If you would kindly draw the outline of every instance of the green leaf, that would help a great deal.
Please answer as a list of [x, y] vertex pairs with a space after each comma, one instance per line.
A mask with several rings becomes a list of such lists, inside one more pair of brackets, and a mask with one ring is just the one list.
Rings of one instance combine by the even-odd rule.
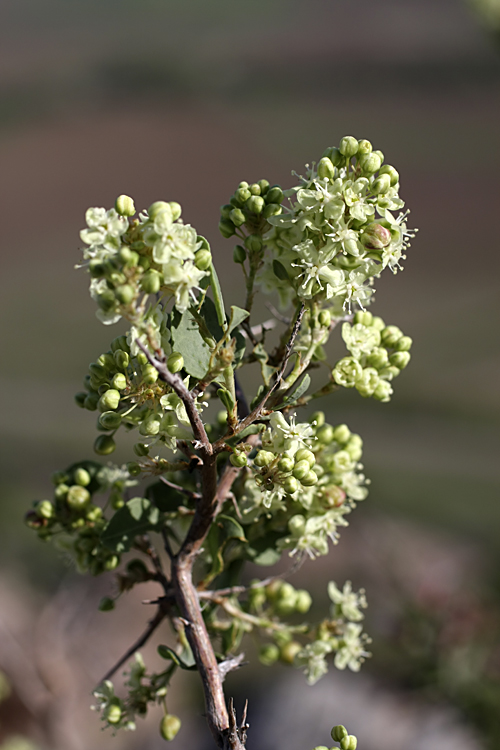
[[113, 551], [122, 552], [129, 550], [136, 536], [143, 534], [150, 530], [157, 530], [160, 520], [160, 511], [146, 498], [136, 497], [127, 502], [124, 507], [117, 511], [102, 534], [101, 540], [104, 545]]
[[181, 658], [174, 650], [167, 646], [163, 645], [159, 645], [157, 649], [158, 654], [164, 659], [170, 659], [174, 664], [182, 669], [187, 670], [193, 671], [197, 670], [196, 664], [190, 665], [186, 664]]
[[270, 548], [260, 553], [255, 557], [253, 558], [253, 562], [259, 565], [264, 566], [271, 566], [275, 564], [280, 560], [281, 554], [277, 549]]
[[210, 264], [210, 281], [214, 297], [214, 302], [218, 320], [220, 326], [224, 327], [226, 323], [226, 318], [221, 287], [213, 262]]
[[277, 278], [281, 280], [288, 280], [289, 276], [284, 266], [279, 260], [275, 259], [273, 262], [273, 271]]
[[247, 543], [244, 530], [241, 524], [235, 519], [227, 515], [221, 514], [214, 521], [207, 536], [206, 545], [208, 551], [212, 559], [212, 563], [210, 571], [204, 580], [205, 586], [224, 571], [224, 562], [223, 553], [227, 544], [231, 539]]
[[239, 325], [249, 316], [249, 312], [247, 310], [240, 308], [236, 306], [231, 306], [231, 313], [228, 331], [230, 333]]
[[178, 491], [170, 487], [161, 481], [159, 481], [149, 486], [146, 490], [146, 496], [151, 502], [155, 506], [162, 512], [176, 512], [178, 508], [186, 502], [186, 498]]
[[302, 380], [288, 396], [287, 395], [282, 404], [274, 408], [279, 409], [296, 401], [307, 391], [311, 382], [311, 378], [309, 374], [306, 374]]
[[270, 380], [275, 370], [276, 369], [267, 365], [268, 358], [268, 354], [261, 342], [255, 346], [253, 350], [253, 354], [255, 358], [259, 363], [261, 368], [262, 377], [266, 386], [269, 385]]

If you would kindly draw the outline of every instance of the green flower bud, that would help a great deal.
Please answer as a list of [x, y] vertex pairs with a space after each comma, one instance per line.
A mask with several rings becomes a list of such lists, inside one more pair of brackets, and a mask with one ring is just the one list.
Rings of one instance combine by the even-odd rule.
[[396, 367], [400, 370], [404, 369], [408, 364], [410, 360], [411, 356], [408, 351], [397, 351], [390, 355], [389, 360], [390, 365]]
[[301, 481], [310, 471], [310, 464], [308, 460], [303, 460], [297, 462], [294, 467], [292, 473], [295, 478]]
[[243, 206], [244, 203], [251, 197], [252, 193], [248, 187], [241, 187], [236, 190], [234, 196], [239, 207]]
[[125, 284], [118, 287], [115, 291], [116, 297], [120, 303], [125, 305], [130, 304], [133, 300], [135, 296], [135, 291], [133, 287], [129, 284]]
[[212, 261], [212, 256], [210, 251], [205, 249], [200, 249], [195, 255], [195, 266], [200, 270], [205, 270], [209, 269]]
[[384, 174], [379, 176], [376, 180], [374, 180], [371, 186], [371, 190], [373, 194], [383, 194], [387, 193], [391, 186], [390, 175]]
[[224, 238], [229, 238], [235, 234], [235, 226], [231, 220], [227, 219], [222, 219], [219, 223], [219, 230]]
[[343, 445], [347, 443], [351, 437], [352, 433], [346, 424], [342, 424], [334, 427], [334, 440], [341, 445]]
[[261, 196], [253, 195], [245, 202], [245, 207], [251, 212], [256, 214], [260, 214], [263, 210], [265, 204], [264, 200]]
[[101, 414], [98, 420], [99, 426], [103, 428], [104, 431], [111, 430], [116, 430], [120, 426], [122, 419], [121, 415], [113, 411], [108, 411]]
[[142, 268], [144, 272], [148, 270], [151, 266], [151, 260], [148, 256], [144, 256], [144, 255], [139, 257], [139, 259], [138, 266]]
[[266, 220], [272, 216], [279, 215], [282, 213], [282, 206], [277, 203], [268, 203], [264, 208], [263, 212], [263, 216]]
[[337, 725], [332, 728], [331, 733], [332, 739], [337, 742], [339, 742], [343, 739], [348, 736], [347, 729], [342, 725]]
[[113, 510], [118, 510], [124, 507], [125, 503], [124, 499], [118, 491], [111, 493], [109, 499]]
[[306, 521], [305, 517], [301, 514], [298, 514], [291, 517], [288, 522], [288, 527], [292, 535], [297, 536], [301, 535], [303, 532], [305, 527]]
[[89, 273], [92, 278], [101, 278], [105, 276], [106, 270], [106, 266], [101, 260], [94, 258], [89, 261]]
[[360, 324], [364, 325], [368, 327], [372, 325], [373, 321], [373, 313], [366, 311], [357, 311], [355, 315], [353, 320], [354, 324]]
[[345, 156], [349, 158], [353, 156], [357, 153], [359, 146], [357, 139], [351, 136], [347, 136], [342, 138], [340, 142], [339, 149], [340, 153]]
[[284, 456], [279, 460], [278, 465], [278, 469], [283, 472], [291, 472], [294, 466], [294, 460], [292, 459], [288, 456]]
[[356, 383], [356, 388], [362, 397], [369, 397], [373, 394], [379, 382], [380, 378], [379, 374], [374, 367], [363, 368], [363, 372], [361, 378]]
[[296, 593], [296, 597], [295, 608], [298, 613], [302, 614], [306, 614], [309, 610], [312, 604], [312, 598], [307, 590], [298, 590]]
[[306, 476], [301, 479], [300, 480], [301, 484], [306, 487], [313, 486], [318, 482], [318, 478], [317, 474], [313, 471], [309, 471], [306, 475]]
[[102, 366], [108, 371], [113, 372], [115, 368], [115, 364], [113, 355], [109, 352], [101, 354], [98, 358], [97, 363]]
[[390, 384], [387, 380], [380, 380], [378, 385], [373, 394], [373, 396], [375, 399], [384, 403], [388, 402], [393, 392], [392, 386]]
[[221, 217], [224, 219], [228, 219], [231, 211], [233, 210], [234, 206], [231, 204], [226, 204], [222, 206], [221, 207]]
[[383, 163], [385, 158], [384, 153], [380, 150], [375, 150], [373, 153], [379, 156], [381, 163]]
[[126, 335], [120, 335], [114, 339], [111, 343], [110, 347], [113, 354], [119, 349], [129, 353], [129, 347], [127, 343]]
[[118, 556], [114, 555], [108, 558], [107, 558], [105, 562], [104, 563], [104, 568], [106, 571], [110, 571], [115, 570], [118, 566], [120, 562], [120, 560]]
[[326, 445], [330, 444], [334, 439], [334, 430], [331, 425], [325, 424], [317, 431], [316, 435], [318, 440], [321, 444]]
[[59, 471], [55, 472], [51, 475], [51, 480], [55, 486], [66, 483], [69, 479], [69, 476], [67, 472]]
[[230, 218], [233, 224], [238, 227], [244, 224], [246, 220], [246, 218], [243, 212], [240, 208], [235, 208], [231, 211]]
[[106, 720], [110, 724], [114, 725], [119, 723], [122, 715], [122, 711], [119, 705], [115, 704], [110, 704], [107, 708], [104, 714]]
[[367, 365], [375, 368], [379, 370], [387, 366], [389, 359], [387, 350], [384, 348], [376, 347], [366, 358]]
[[382, 379], [391, 381], [392, 380], [399, 375], [400, 371], [396, 366], [388, 364], [388, 366], [380, 370], [379, 374]]
[[345, 357], [339, 361], [333, 370], [332, 375], [336, 383], [347, 388], [352, 388], [361, 376], [362, 372], [362, 368], [359, 362], [352, 357]]
[[56, 488], [54, 492], [54, 496], [56, 500], [61, 500], [65, 499], [66, 496], [69, 489], [69, 486], [66, 484], [61, 484], [56, 487]]
[[312, 750], [330, 750], [325, 746], [317, 746]]
[[361, 242], [367, 249], [381, 249], [389, 245], [391, 241], [391, 236], [390, 231], [381, 225], [375, 222], [373, 222], [366, 227], [359, 237]]
[[106, 435], [101, 435], [97, 437], [94, 443], [94, 451], [99, 455], [108, 455], [115, 451], [116, 444], [112, 436]]
[[390, 183], [393, 188], [399, 181], [399, 174], [395, 168], [389, 165], [383, 165], [380, 170], [379, 174], [382, 175], [388, 174], [390, 178]]
[[141, 442], [137, 442], [139, 443], [134, 444], [133, 449], [136, 455], [140, 457], [143, 457], [149, 454], [149, 446]]
[[136, 359], [139, 364], [139, 365], [144, 366], [149, 363], [148, 362], [148, 358], [144, 352], [140, 351], [136, 356]]
[[153, 413], [144, 419], [139, 427], [139, 431], [141, 435], [149, 437], [157, 435], [160, 431], [161, 421], [157, 415]]
[[363, 172], [370, 174], [372, 174], [379, 170], [382, 164], [382, 160], [377, 152], [371, 152], [360, 157], [359, 164]]
[[358, 155], [362, 155], [370, 153], [372, 150], [372, 146], [371, 142], [365, 139], [363, 139], [359, 141], [358, 148]]
[[101, 396], [98, 403], [98, 407], [101, 412], [117, 409], [119, 405], [120, 399], [120, 393], [115, 389], [108, 389]]
[[48, 519], [52, 518], [55, 514], [55, 510], [53, 504], [48, 500], [43, 500], [36, 503], [35, 508], [35, 512], [38, 517]]
[[178, 202], [174, 201], [169, 201], [169, 205], [172, 213], [172, 217], [173, 221], [177, 221], [180, 217], [182, 213], [182, 208], [180, 204]]
[[321, 310], [318, 316], [318, 321], [321, 326], [327, 328], [330, 326], [331, 322], [331, 314], [329, 310]]
[[340, 741], [340, 746], [341, 750], [356, 750], [357, 746], [357, 738], [353, 735], [348, 735]]
[[280, 186], [276, 185], [270, 187], [266, 194], [266, 198], [265, 199], [267, 204], [281, 204], [283, 200], [284, 196], [283, 192]]
[[89, 366], [89, 371], [91, 374], [92, 378], [98, 382], [104, 382], [107, 378], [107, 373], [106, 368], [102, 364], [98, 363], [91, 363]]
[[329, 153], [323, 155], [327, 155], [330, 159], [333, 165], [337, 168], [344, 160], [343, 155], [339, 149], [335, 147], [329, 148]]
[[260, 236], [255, 234], [253, 234], [246, 237], [244, 241], [245, 246], [250, 252], [254, 253], [261, 252], [263, 245], [262, 240]]
[[154, 384], [157, 380], [159, 374], [156, 368], [152, 365], [148, 363], [142, 369], [141, 376], [142, 374], [142, 379], [145, 384], [150, 385]]
[[91, 481], [91, 477], [89, 473], [84, 468], [80, 467], [74, 471], [73, 477], [75, 484], [85, 487], [89, 485]]
[[113, 599], [107, 596], [102, 598], [101, 599], [98, 606], [98, 610], [102, 612], [110, 611], [114, 609], [115, 607], [115, 603]]
[[131, 477], [132, 476], [139, 476], [142, 471], [141, 466], [136, 462], [128, 462], [127, 465], [127, 469]]
[[288, 664], [293, 664], [296, 656], [302, 649], [302, 645], [296, 641], [290, 641], [285, 643], [280, 650], [280, 659], [284, 662]]
[[318, 410], [311, 414], [309, 419], [309, 423], [316, 426], [318, 428], [325, 424], [325, 412]]
[[381, 335], [381, 340], [383, 345], [390, 348], [394, 347], [399, 340], [403, 335], [402, 331], [396, 326], [388, 326], [382, 330]]
[[155, 220], [160, 213], [166, 211], [170, 214], [172, 214], [172, 210], [168, 202], [161, 201], [157, 201], [152, 204], [148, 209], [148, 214], [151, 220]]
[[114, 293], [110, 290], [105, 290], [97, 296], [97, 306], [105, 312], [109, 311], [114, 307], [116, 303], [116, 299]]
[[80, 392], [76, 394], [75, 393], [74, 399], [76, 403], [80, 408], [84, 408], [85, 404], [85, 401], [87, 397], [87, 393], [85, 392]]
[[144, 273], [142, 277], [140, 282], [141, 288], [145, 293], [150, 294], [156, 294], [159, 290], [161, 286], [162, 282], [162, 276], [157, 270], [151, 269]]
[[327, 508], [336, 508], [342, 506], [346, 497], [346, 493], [337, 485], [332, 484], [321, 488], [321, 498], [323, 505]]
[[266, 666], [270, 666], [276, 662], [280, 656], [280, 652], [278, 648], [275, 644], [266, 644], [261, 647], [259, 654], [259, 660], [262, 664]]
[[[121, 370], [126, 370], [130, 362], [130, 358], [128, 354], [121, 349], [117, 349], [113, 356], [117, 367]], [[121, 391], [121, 388], [118, 386], [114, 386], [117, 390]]]
[[373, 317], [371, 325], [377, 330], [382, 331], [385, 327], [385, 323], [381, 317], [377, 316], [373, 316]]
[[137, 266], [139, 261], [139, 257], [138, 253], [131, 249], [127, 246], [125, 246], [120, 249], [119, 253], [119, 257], [122, 262], [127, 266], [132, 267]]
[[275, 455], [271, 452], [264, 450], [259, 450], [254, 460], [254, 464], [259, 467], [263, 467], [267, 466], [275, 459]]
[[178, 733], [181, 727], [181, 720], [176, 716], [172, 714], [165, 714], [160, 723], [160, 736], [167, 741], [173, 740]]
[[397, 342], [395, 346], [396, 351], [401, 352], [405, 352], [409, 351], [412, 345], [412, 339], [408, 336], [402, 336]]
[[126, 195], [121, 195], [116, 198], [115, 204], [115, 209], [120, 216], [125, 216], [129, 217], [135, 215], [135, 208], [133, 199]]
[[328, 157], [322, 157], [318, 164], [317, 171], [319, 179], [326, 179], [332, 181], [335, 176], [335, 172], [334, 165]]
[[230, 455], [230, 462], [233, 466], [237, 467], [241, 467], [246, 466], [248, 462], [246, 454], [242, 453], [234, 453]]
[[95, 505], [90, 505], [87, 509], [85, 515], [86, 519], [92, 522], [99, 520], [103, 516], [102, 510], [99, 506]]
[[235, 263], [242, 264], [245, 262], [246, 258], [246, 251], [244, 247], [240, 245], [236, 245], [233, 252], [233, 259]]
[[313, 452], [307, 449], [303, 448], [298, 450], [295, 455], [294, 459], [296, 463], [300, 462], [304, 460], [308, 462], [311, 469], [316, 462], [315, 456]]
[[284, 481], [282, 486], [286, 493], [291, 495], [295, 493], [299, 488], [299, 483], [297, 479], [292, 476], [288, 476]]
[[127, 379], [123, 373], [120, 372], [115, 374], [111, 382], [113, 389], [120, 390], [124, 390], [127, 386]]
[[87, 410], [94, 411], [97, 409], [97, 405], [99, 400], [99, 394], [95, 393], [89, 393], [84, 402], [84, 406]]
[[255, 195], [260, 196], [261, 194], [261, 189], [259, 184], [258, 183], [254, 183], [249, 186], [249, 189], [252, 195]]
[[90, 502], [90, 493], [86, 488], [78, 485], [74, 485], [69, 488], [66, 497], [66, 504], [73, 510], [81, 510]]

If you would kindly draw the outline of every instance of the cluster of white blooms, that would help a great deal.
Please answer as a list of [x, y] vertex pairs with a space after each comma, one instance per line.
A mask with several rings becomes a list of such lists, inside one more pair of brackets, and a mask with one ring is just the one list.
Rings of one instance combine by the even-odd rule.
[[283, 208], [283, 212], [267, 219], [273, 228], [263, 237], [271, 254], [258, 278], [265, 292], [277, 290], [284, 304], [294, 295], [301, 299], [320, 299], [334, 308], [341, 302], [343, 310], [351, 311], [353, 304], [365, 309], [373, 293], [373, 281], [387, 266], [395, 273], [414, 233], [407, 229], [405, 222], [406, 212], [395, 217], [392, 212], [401, 209], [405, 203], [399, 198], [399, 175], [393, 167], [384, 164], [382, 152], [372, 150], [370, 142], [347, 137], [342, 139], [339, 148], [329, 148], [318, 164], [308, 168], [305, 177], [300, 177], [300, 184], [285, 193], [291, 198], [291, 208]]
[[172, 298], [178, 311], [185, 312], [194, 298], [203, 277], [207, 275], [211, 257], [206, 241], [199, 237], [193, 227], [184, 224], [181, 218], [181, 206], [175, 202], [156, 202], [146, 211], [140, 213], [138, 218], [129, 220], [135, 213], [133, 201], [125, 195], [117, 198], [116, 209], [89, 208], [86, 213], [87, 228], [81, 231], [80, 236], [85, 245], [83, 254], [92, 278], [90, 288], [91, 295], [98, 305], [97, 315], [104, 324], [113, 324], [123, 316], [132, 321], [140, 322], [140, 316], [137, 312], [138, 305], [145, 295], [160, 293], [166, 299]]
[[368, 494], [365, 477], [361, 472], [362, 440], [345, 425], [332, 426], [324, 422], [324, 416], [320, 411], [310, 423], [296, 424], [293, 417], [287, 422], [281, 413], [274, 413], [270, 420], [270, 426], [262, 436], [262, 445], [248, 470], [240, 504], [243, 522], [247, 524], [267, 519], [280, 519], [284, 530], [277, 544], [279, 550], [289, 549], [291, 555], [304, 552], [312, 558], [328, 553], [328, 538], [336, 543], [338, 539], [338, 527], [347, 525], [345, 515], [352, 511], [356, 502], [363, 500]]
[[355, 387], [363, 397], [372, 397], [383, 402], [389, 401], [393, 391], [390, 383], [410, 361], [411, 338], [403, 335], [402, 331], [396, 326], [386, 326], [382, 319], [365, 311], [356, 313], [353, 326], [346, 321], [342, 327], [342, 337], [352, 356], [342, 358], [333, 369], [332, 376], [337, 385], [349, 388]]

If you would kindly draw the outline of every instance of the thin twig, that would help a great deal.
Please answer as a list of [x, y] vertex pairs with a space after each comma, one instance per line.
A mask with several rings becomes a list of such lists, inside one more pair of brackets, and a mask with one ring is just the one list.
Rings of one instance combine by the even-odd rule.
[[168, 539], [168, 535], [166, 530], [164, 526], [163, 528], [162, 526], [161, 533], [163, 539], [165, 551], [166, 551], [168, 555], [171, 560], [173, 559], [174, 555], [172, 548], [170, 544], [170, 540]]
[[149, 622], [148, 626], [144, 632], [140, 637], [127, 651], [120, 659], [104, 676], [99, 683], [100, 685], [105, 681], [110, 679], [123, 664], [140, 648], [145, 644], [166, 616], [166, 612], [159, 608], [153, 619]]
[[160, 480], [167, 486], [195, 500], [200, 498], [202, 494], [187, 489], [168, 480], [163, 476], [159, 476]]

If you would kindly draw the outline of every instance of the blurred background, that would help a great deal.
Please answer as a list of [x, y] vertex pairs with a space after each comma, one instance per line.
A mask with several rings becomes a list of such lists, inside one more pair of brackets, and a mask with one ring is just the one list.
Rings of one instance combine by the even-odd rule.
[[[156, 590], [137, 592], [108, 615], [95, 611], [99, 598], [113, 589], [113, 578], [80, 580], [51, 546], [43, 546], [21, 520], [32, 499], [50, 495], [50, 473], [92, 453], [94, 415], [78, 410], [72, 399], [89, 365], [121, 330], [104, 328], [95, 317], [86, 276], [73, 270], [80, 257], [79, 233], [87, 206], [112, 206], [118, 193], [131, 194], [140, 209], [159, 199], [180, 201], [184, 218], [210, 239], [228, 305], [241, 299], [241, 274], [232, 261], [233, 243], [218, 234], [219, 206], [226, 202], [241, 179], [293, 185], [292, 174], [347, 134], [369, 139], [401, 173], [401, 195], [412, 212], [408, 225], [420, 227], [402, 274], [379, 281], [373, 311], [414, 338], [412, 366], [398, 378], [392, 403], [382, 405], [346, 391], [323, 402], [329, 422], [346, 422], [365, 439], [365, 469], [373, 483], [370, 495], [329, 557], [303, 567], [292, 583], [313, 587], [318, 614], [326, 609], [326, 580], [349, 580], [367, 589], [373, 657], [358, 676], [333, 671], [311, 689], [298, 671], [252, 665], [227, 678], [239, 706], [250, 697], [250, 748], [303, 750], [329, 742], [330, 726], [341, 721], [358, 736], [360, 750], [483, 750], [500, 747], [500, 619], [499, 324], [499, 243], [495, 229], [499, 211], [500, 5], [496, 0], [359, 0], [210, 0], [2, 0], [0, 30], [0, 73], [1, 309], [0, 699], [0, 750], [160, 749], [159, 711], [133, 733], [114, 737], [100, 733], [98, 716], [88, 712], [92, 687], [142, 630], [147, 614], [140, 601]], [[179, 681], [170, 702], [184, 724], [172, 747], [210, 748], [198, 683], [190, 676]], [[154, 668], [154, 649], [144, 652]]]

